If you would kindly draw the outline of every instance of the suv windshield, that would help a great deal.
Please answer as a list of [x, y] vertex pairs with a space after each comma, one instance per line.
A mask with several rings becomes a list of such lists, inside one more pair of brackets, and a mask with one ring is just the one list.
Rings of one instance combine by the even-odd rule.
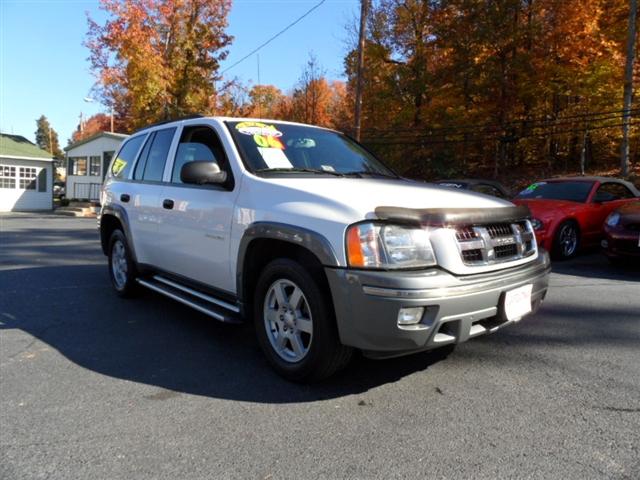
[[561, 182], [537, 182], [532, 184], [524, 190], [520, 192], [516, 198], [521, 199], [545, 199], [570, 201], [582, 203], [586, 202], [588, 196], [593, 186], [593, 182], [581, 181], [563, 181]]
[[362, 147], [344, 135], [325, 129], [308, 126], [287, 124], [275, 122], [235, 121], [226, 123], [239, 149], [247, 168], [256, 173], [297, 173], [364, 176], [376, 176], [398, 178], [396, 174], [386, 167]]

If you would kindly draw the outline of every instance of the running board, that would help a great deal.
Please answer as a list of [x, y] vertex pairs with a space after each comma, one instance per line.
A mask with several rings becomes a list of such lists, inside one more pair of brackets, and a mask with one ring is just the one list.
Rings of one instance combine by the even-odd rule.
[[243, 323], [239, 314], [240, 309], [236, 306], [184, 286], [160, 276], [157, 275], [150, 279], [146, 279], [136, 278], [137, 283], [149, 289], [179, 302], [215, 319], [227, 323]]

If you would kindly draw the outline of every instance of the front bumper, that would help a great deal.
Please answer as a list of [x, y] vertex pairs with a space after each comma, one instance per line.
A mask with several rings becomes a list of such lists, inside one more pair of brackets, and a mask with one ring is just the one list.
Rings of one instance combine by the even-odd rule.
[[605, 240], [602, 244], [605, 254], [611, 258], [618, 258], [622, 257], [635, 258], [640, 258], [640, 234], [636, 231], [632, 231], [619, 227], [611, 227], [605, 224]]
[[[457, 276], [437, 268], [421, 271], [370, 271], [329, 268], [325, 269], [332, 294], [340, 338], [343, 344], [363, 350], [368, 356], [383, 357], [397, 356], [464, 341], [486, 333], [491, 333], [515, 321], [506, 321], [500, 307], [504, 292], [532, 283], [532, 311], [536, 310], [546, 295], [550, 265], [548, 254], [540, 249], [538, 259], [526, 265], [490, 273], [465, 276]], [[425, 307], [425, 312], [420, 324], [399, 326], [397, 320], [399, 309], [408, 307]]]

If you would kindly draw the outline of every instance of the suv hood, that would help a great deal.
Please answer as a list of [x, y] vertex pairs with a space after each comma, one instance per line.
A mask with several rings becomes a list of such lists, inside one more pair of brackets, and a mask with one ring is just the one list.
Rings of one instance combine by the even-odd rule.
[[316, 205], [321, 204], [343, 213], [349, 212], [350, 222], [366, 218], [375, 218], [374, 209], [381, 206], [412, 208], [492, 208], [512, 206], [510, 202], [490, 196], [468, 191], [462, 191], [440, 186], [406, 180], [369, 179], [340, 177], [330, 178], [324, 177], [280, 178], [260, 178], [259, 182], [277, 186], [283, 202], [304, 202]]

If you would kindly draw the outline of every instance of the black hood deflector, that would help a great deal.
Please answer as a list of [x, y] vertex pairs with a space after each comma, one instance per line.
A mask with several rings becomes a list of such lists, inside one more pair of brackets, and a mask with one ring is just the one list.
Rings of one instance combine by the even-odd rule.
[[531, 217], [530, 211], [527, 206], [514, 206], [490, 208], [452, 208], [418, 209], [382, 206], [375, 209], [376, 216], [382, 220], [425, 225], [476, 225], [492, 223], [508, 223], [520, 221]]

